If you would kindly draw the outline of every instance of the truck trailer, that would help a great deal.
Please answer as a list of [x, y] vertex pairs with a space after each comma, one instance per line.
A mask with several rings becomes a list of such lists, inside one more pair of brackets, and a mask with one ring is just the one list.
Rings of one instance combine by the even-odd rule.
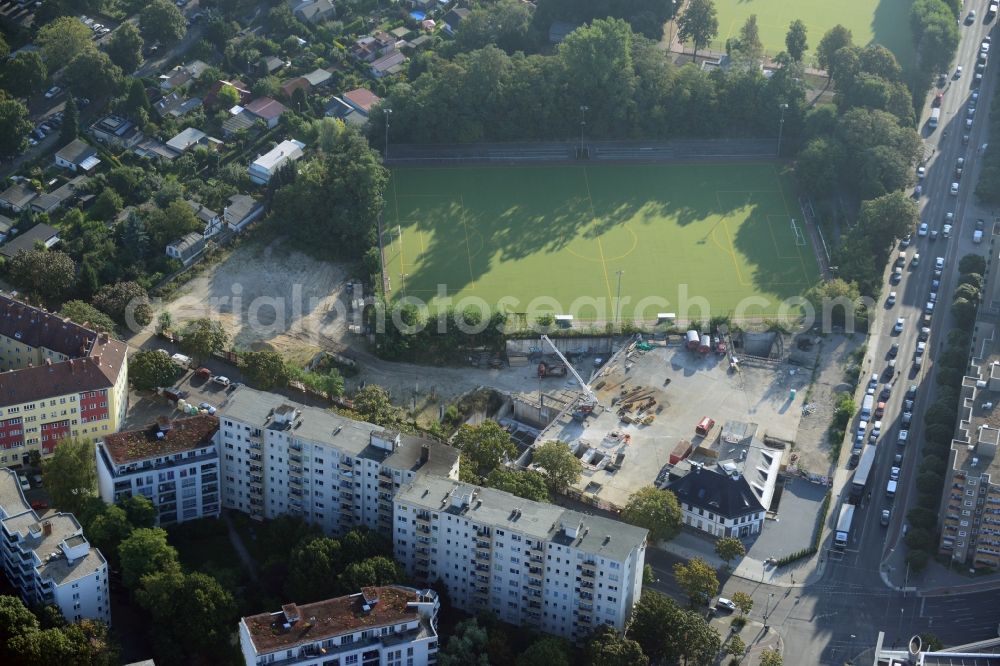
[[865, 446], [861, 455], [859, 463], [853, 475], [850, 497], [851, 503], [858, 504], [863, 496], [873, 469], [877, 447], [872, 445]]

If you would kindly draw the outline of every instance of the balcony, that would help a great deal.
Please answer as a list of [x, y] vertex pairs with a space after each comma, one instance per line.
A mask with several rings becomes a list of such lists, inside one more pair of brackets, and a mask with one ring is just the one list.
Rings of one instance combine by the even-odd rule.
[[301, 465], [302, 461], [302, 457], [298, 454], [290, 453], [288, 457], [290, 463], [294, 463], [300, 465]]
[[292, 476], [289, 480], [289, 487], [301, 490], [303, 486], [301, 479]]
[[294, 441], [290, 441], [289, 444], [289, 449], [293, 451], [301, 452], [302, 448], [302, 447], [301, 443]]
[[353, 472], [353, 464], [347, 462], [342, 459], [338, 464], [338, 468], [342, 471]]
[[342, 489], [340, 492], [340, 496], [342, 500], [353, 501], [354, 497], [354, 493], [346, 489]]
[[250, 450], [258, 450], [256, 451], [262, 450], [262, 444], [259, 440], [249, 439], [248, 445]]
[[483, 564], [476, 564], [474, 568], [475, 571], [485, 573], [489, 573], [490, 569], [489, 565]]
[[418, 513], [415, 518], [418, 525], [422, 524], [426, 525], [430, 525], [431, 521], [431, 517], [430, 514], [422, 513]]
[[529, 577], [527, 580], [527, 585], [529, 589], [534, 589], [538, 590], [542, 588], [543, 584], [542, 579], [538, 578], [533, 578]]
[[484, 561], [488, 562], [490, 559], [490, 553], [477, 550], [475, 554], [475, 560]]
[[379, 481], [378, 485], [380, 489], [387, 490], [391, 490], [393, 487], [393, 483], [390, 481]]

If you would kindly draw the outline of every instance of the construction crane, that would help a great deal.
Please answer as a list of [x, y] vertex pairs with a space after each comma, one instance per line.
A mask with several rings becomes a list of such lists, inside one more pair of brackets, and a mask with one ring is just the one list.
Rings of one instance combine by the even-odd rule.
[[564, 364], [579, 384], [591, 407], [596, 406], [598, 402], [597, 396], [589, 386], [578, 373], [574, 367], [559, 350], [553, 342], [548, 336], [543, 334], [540, 338], [549, 345], [553, 351]]

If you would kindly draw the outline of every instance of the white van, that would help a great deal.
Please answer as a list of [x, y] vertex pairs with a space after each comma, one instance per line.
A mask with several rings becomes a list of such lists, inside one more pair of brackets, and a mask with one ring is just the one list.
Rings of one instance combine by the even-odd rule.
[[897, 486], [897, 481], [891, 480], [887, 482], [886, 493], [886, 497], [893, 498], [896, 492]]
[[940, 117], [941, 112], [939, 106], [932, 109], [930, 117], [928, 123], [928, 127], [932, 130], [937, 128], [939, 123]]
[[983, 238], [983, 232], [980, 230], [975, 230], [973, 236], [973, 242], [977, 244], [981, 243]]

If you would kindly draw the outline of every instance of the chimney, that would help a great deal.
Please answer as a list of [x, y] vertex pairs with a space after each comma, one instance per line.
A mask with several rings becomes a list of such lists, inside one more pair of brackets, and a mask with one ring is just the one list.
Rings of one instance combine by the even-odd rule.
[[282, 610], [287, 623], [293, 624], [300, 619], [300, 614], [296, 604], [292, 603], [282, 605]]
[[430, 453], [430, 448], [428, 444], [423, 444], [421, 445], [419, 461], [420, 465], [426, 464], [428, 462]]
[[50, 521], [47, 520], [43, 522], [42, 526], [43, 536], [51, 536], [52, 532], [52, 525]]

